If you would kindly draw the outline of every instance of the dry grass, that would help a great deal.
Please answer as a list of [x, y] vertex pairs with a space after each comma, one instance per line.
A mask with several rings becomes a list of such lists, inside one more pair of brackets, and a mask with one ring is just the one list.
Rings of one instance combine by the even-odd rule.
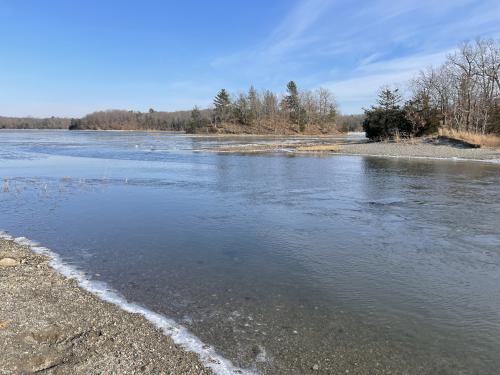
[[394, 139], [393, 139], [395, 143], [399, 143], [401, 142], [401, 138], [399, 132], [400, 131], [396, 131], [395, 136], [394, 134]]
[[315, 152], [338, 152], [340, 149], [338, 145], [332, 144], [317, 144], [315, 145], [302, 145], [296, 148], [295, 150], [300, 152], [304, 151]]
[[285, 151], [304, 152], [339, 152], [341, 148], [336, 144], [325, 144], [303, 143], [267, 143], [263, 144], [249, 144], [215, 148], [211, 151], [234, 153], [252, 153], [275, 152]]
[[500, 138], [494, 134], [481, 134], [462, 131], [458, 131], [445, 129], [439, 129], [439, 135], [458, 140], [467, 142], [474, 145], [482, 147], [500, 148]]
[[411, 137], [405, 139], [405, 143], [415, 145], [419, 143], [419, 139], [416, 138], [412, 136], [409, 136]]
[[398, 130], [396, 132], [393, 139], [391, 140], [395, 143], [410, 144], [416, 145], [419, 141], [417, 137], [416, 139], [413, 135], [411, 135], [408, 137], [401, 137], [401, 136]]

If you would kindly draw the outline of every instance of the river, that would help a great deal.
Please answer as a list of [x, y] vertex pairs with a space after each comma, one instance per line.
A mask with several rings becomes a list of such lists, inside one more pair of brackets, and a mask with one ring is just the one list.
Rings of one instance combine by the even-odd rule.
[[65, 262], [85, 272], [89, 279], [103, 282], [129, 300], [176, 320], [236, 365], [266, 374], [396, 373], [421, 374], [498, 374], [500, 359], [500, 165], [465, 161], [277, 154], [222, 154], [196, 151], [207, 147], [243, 142], [245, 137], [206, 138], [166, 133], [37, 131], [0, 131], [0, 229], [18, 236], [25, 236], [57, 252]]

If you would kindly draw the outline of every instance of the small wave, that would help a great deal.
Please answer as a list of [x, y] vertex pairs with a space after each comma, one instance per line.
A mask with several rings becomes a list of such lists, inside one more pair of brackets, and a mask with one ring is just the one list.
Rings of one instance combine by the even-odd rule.
[[395, 206], [400, 205], [406, 202], [404, 199], [392, 198], [382, 198], [384, 199], [374, 200], [370, 200], [366, 202], [370, 205], [377, 206]]
[[196, 353], [204, 365], [209, 368], [216, 374], [222, 375], [239, 374], [255, 374], [256, 372], [236, 367], [231, 361], [217, 354], [213, 347], [205, 344], [197, 337], [190, 332], [184, 327], [173, 320], [162, 315], [154, 312], [138, 304], [127, 301], [123, 296], [103, 282], [91, 280], [85, 276], [85, 273], [72, 266], [64, 262], [58, 254], [47, 248], [25, 237], [14, 237], [5, 232], [0, 231], [0, 238], [8, 240], [12, 240], [16, 243], [22, 245], [29, 246], [34, 253], [48, 256], [51, 259], [49, 265], [59, 273], [68, 278], [76, 280], [79, 286], [98, 297], [102, 300], [113, 304], [130, 313], [139, 314], [143, 316], [166, 335], [171, 337], [174, 342], [189, 351]]

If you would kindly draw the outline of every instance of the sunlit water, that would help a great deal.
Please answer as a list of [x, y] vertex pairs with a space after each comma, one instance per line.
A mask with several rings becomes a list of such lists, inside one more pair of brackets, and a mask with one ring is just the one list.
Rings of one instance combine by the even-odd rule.
[[194, 152], [211, 145], [245, 142], [244, 138], [197, 138], [165, 133], [33, 131], [1, 131], [0, 142], [0, 229], [35, 240], [59, 253], [65, 261], [87, 272], [90, 279], [104, 281], [127, 298], [178, 321], [237, 365], [271, 374], [337, 373], [498, 374], [500, 358], [500, 166], [484, 163], [342, 156], [241, 155]]

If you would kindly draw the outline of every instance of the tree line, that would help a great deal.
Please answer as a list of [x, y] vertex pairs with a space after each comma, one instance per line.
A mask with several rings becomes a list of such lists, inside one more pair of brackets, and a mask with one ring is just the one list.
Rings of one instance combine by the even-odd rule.
[[143, 130], [172, 131], [184, 131], [188, 126], [190, 121], [191, 115], [190, 111], [161, 112], [151, 109], [147, 112], [143, 112], [122, 110], [116, 110], [98, 111], [87, 115], [79, 119], [70, 119], [69, 130]]
[[35, 118], [27, 117], [21, 118], [0, 116], [0, 129], [68, 129], [71, 120], [68, 118], [60, 118], [56, 117], [44, 118]]
[[147, 112], [143, 112], [122, 110], [115, 110], [97, 111], [79, 118], [61, 118], [57, 117], [45, 118], [36, 118], [28, 117], [24, 118], [6, 117], [0, 117], [0, 129], [59, 129], [82, 130], [148, 130], [171, 131], [182, 131], [186, 129], [190, 121], [191, 116], [190, 111], [162, 112], [158, 112], [151, 109]]
[[409, 84], [410, 98], [404, 102], [398, 89], [382, 88], [379, 93], [377, 104], [365, 110], [365, 119], [363, 125], [368, 137], [372, 139], [418, 136], [436, 132], [439, 127], [462, 132], [468, 132], [480, 134], [493, 133], [500, 135], [500, 40], [486, 39], [478, 39], [473, 42], [466, 42], [453, 53], [449, 55], [443, 64], [420, 72]]
[[[338, 112], [338, 108], [333, 95], [329, 90], [322, 88], [300, 91], [294, 81], [290, 81], [287, 85], [285, 95], [279, 95], [269, 90], [258, 92], [252, 85], [246, 93], [231, 95], [226, 89], [221, 89], [216, 95], [210, 108], [202, 109], [196, 107], [191, 111], [162, 112], [151, 109], [147, 112], [120, 110], [97, 111], [80, 118], [53, 118], [48, 119], [0, 117], [0, 128], [64, 129], [77, 130], [139, 130], [184, 131], [191, 133], [245, 133], [266, 134], [329, 133], [335, 129]], [[349, 118], [343, 117], [345, 130], [355, 127], [359, 117]]]
[[316, 132], [328, 133], [332, 131], [335, 127], [338, 108], [332, 92], [324, 88], [300, 91], [294, 81], [290, 81], [287, 85], [285, 95], [279, 95], [269, 90], [258, 92], [252, 85], [247, 92], [232, 95], [225, 89], [221, 89], [214, 98], [212, 108], [203, 117], [196, 106], [191, 113], [191, 120], [187, 132], [194, 132], [206, 131], [217, 132], [221, 131], [228, 132], [289, 132], [293, 133]]

